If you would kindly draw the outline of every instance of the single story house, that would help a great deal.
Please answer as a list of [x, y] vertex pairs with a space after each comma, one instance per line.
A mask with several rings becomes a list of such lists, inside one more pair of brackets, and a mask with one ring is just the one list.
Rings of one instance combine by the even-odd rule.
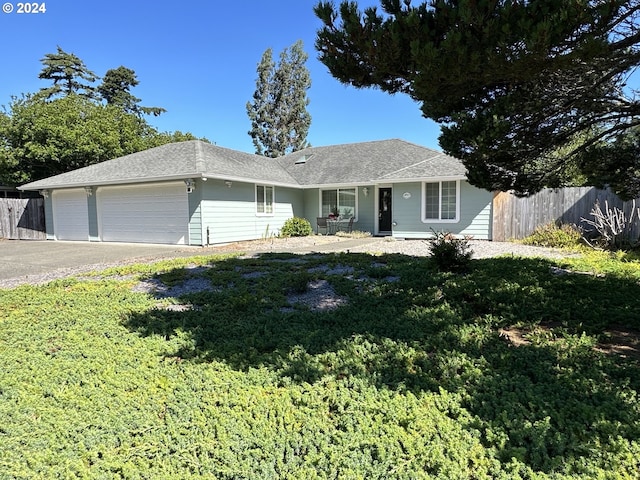
[[491, 239], [492, 193], [474, 187], [466, 181], [466, 170], [458, 160], [442, 153], [401, 140], [388, 140], [309, 148], [274, 159], [228, 149], [197, 140], [164, 145], [23, 185], [20, 190], [38, 191], [44, 196], [47, 239], [64, 240], [205, 245], [262, 238], [278, 233], [284, 222], [294, 216], [307, 218], [315, 229], [317, 219], [335, 211], [343, 216], [354, 217], [353, 229], [403, 239], [431, 237], [433, 231], [445, 230], [460, 235], [470, 235], [477, 239]]

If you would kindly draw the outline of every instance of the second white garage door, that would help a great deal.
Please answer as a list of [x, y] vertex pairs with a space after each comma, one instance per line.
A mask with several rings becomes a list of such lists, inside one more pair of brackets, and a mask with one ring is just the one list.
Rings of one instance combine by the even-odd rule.
[[98, 211], [101, 241], [179, 244], [187, 244], [189, 215], [187, 194], [183, 181], [163, 184], [140, 185], [121, 187], [102, 187], [97, 191]]
[[80, 240], [87, 241], [89, 237], [88, 216], [87, 195], [84, 189], [66, 189], [54, 191], [52, 196], [53, 208], [53, 219], [55, 238], [58, 240]]

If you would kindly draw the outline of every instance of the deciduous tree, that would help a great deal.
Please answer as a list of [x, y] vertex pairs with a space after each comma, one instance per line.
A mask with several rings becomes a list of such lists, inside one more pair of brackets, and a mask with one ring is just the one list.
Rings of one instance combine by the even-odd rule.
[[[640, 0], [578, 0], [570, 2], [551, 0], [455, 0], [436, 0], [413, 6], [409, 0], [381, 0], [382, 11], [370, 7], [361, 12], [356, 3], [343, 1], [338, 8], [328, 2], [317, 3], [315, 13], [325, 23], [315, 39], [320, 58], [336, 79], [356, 87], [376, 87], [390, 93], [406, 93], [419, 103], [424, 116], [442, 124], [440, 143], [445, 151], [461, 159], [468, 169], [471, 183], [487, 189], [513, 190], [523, 196], [548, 186], [560, 186], [567, 177], [565, 167], [580, 165], [593, 181], [605, 180], [592, 175], [598, 170], [589, 166], [589, 162], [616, 163], [612, 155], [628, 154], [630, 142], [620, 143], [629, 130], [640, 124], [640, 102], [636, 92], [625, 85], [629, 75], [640, 63]], [[639, 170], [637, 159], [631, 168], [621, 168], [618, 175], [605, 178], [618, 192], [628, 195], [640, 195], [640, 190], [628, 190], [629, 177]], [[590, 135], [588, 142], [579, 142], [565, 157], [557, 156], [558, 151], [585, 135]]]
[[258, 77], [252, 101], [247, 103], [246, 108], [251, 124], [249, 134], [252, 138], [257, 154], [276, 157], [308, 147], [307, 136], [311, 121], [311, 117], [307, 110], [309, 102], [307, 91], [311, 86], [310, 74], [305, 65], [308, 56], [304, 51], [302, 41], [299, 41], [281, 53], [278, 65], [273, 61], [271, 48], [265, 51], [257, 68]]
[[157, 146], [168, 143], [196, 139], [189, 133], [160, 133], [137, 115], [123, 111], [119, 106], [98, 103], [76, 94], [46, 101], [36, 95], [14, 98], [7, 113], [0, 114], [0, 184], [15, 186]]
[[147, 124], [132, 114], [127, 114], [117, 107], [98, 104], [77, 94], [70, 95], [44, 102], [36, 96], [13, 99], [9, 118], [0, 134], [7, 148], [0, 152], [0, 182], [12, 185], [17, 185], [89, 165], [144, 149], [146, 140], [153, 132]]

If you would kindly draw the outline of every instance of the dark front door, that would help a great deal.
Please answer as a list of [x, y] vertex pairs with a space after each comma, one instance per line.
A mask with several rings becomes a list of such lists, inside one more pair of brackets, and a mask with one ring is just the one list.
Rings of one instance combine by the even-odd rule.
[[378, 225], [379, 232], [391, 232], [392, 228], [392, 188], [379, 188], [379, 202], [378, 209], [379, 227]]

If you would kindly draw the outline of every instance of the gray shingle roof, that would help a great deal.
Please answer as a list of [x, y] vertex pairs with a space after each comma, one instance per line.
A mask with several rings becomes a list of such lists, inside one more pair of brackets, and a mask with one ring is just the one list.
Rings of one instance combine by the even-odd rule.
[[440, 152], [397, 139], [321, 147], [312, 147], [278, 158], [279, 163], [302, 185], [319, 185], [349, 183], [357, 184], [397, 180], [395, 181], [440, 177], [465, 177], [466, 169], [459, 160]]
[[33, 190], [51, 188], [146, 182], [151, 181], [205, 177], [267, 182], [278, 184], [298, 185], [296, 181], [285, 171], [278, 166], [274, 167], [273, 159], [228, 149], [197, 140], [184, 142], [168, 144], [68, 172], [24, 185], [20, 189]]
[[203, 177], [229, 179], [239, 181], [262, 182], [280, 185], [303, 186], [374, 183], [378, 181], [403, 181], [439, 177], [463, 177], [466, 169], [458, 160], [439, 152], [400, 140], [389, 140], [310, 148], [275, 159], [244, 153], [195, 140], [164, 145], [23, 185], [20, 189], [27, 190], [144, 182]]
[[204, 176], [236, 179], [288, 185], [297, 185], [297, 181], [271, 158], [241, 152], [212, 145], [204, 142], [196, 141], [200, 150], [199, 154], [201, 160], [200, 171]]

